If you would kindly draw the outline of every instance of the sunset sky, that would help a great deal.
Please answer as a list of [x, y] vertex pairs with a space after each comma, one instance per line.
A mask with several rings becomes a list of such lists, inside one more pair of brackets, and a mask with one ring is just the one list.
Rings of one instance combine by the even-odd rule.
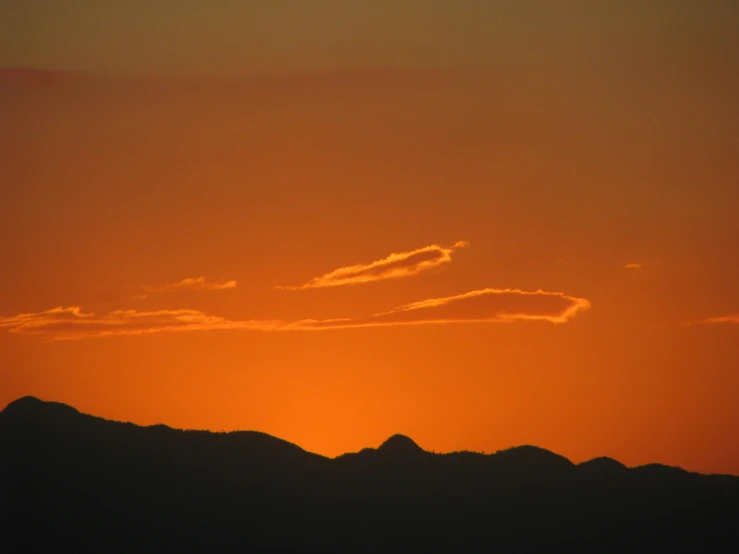
[[659, 462], [702, 472], [739, 473], [739, 6], [735, 0], [349, 1], [0, 1], [0, 406], [26, 394], [70, 404], [82, 411], [112, 419], [187, 428], [262, 430], [328, 456], [379, 444], [393, 433], [405, 433], [429, 451], [494, 450], [535, 443], [578, 462], [604, 454], [630, 465]]

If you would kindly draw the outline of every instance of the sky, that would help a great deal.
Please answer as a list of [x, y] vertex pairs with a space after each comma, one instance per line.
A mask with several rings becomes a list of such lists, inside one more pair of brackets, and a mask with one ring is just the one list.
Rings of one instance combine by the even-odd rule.
[[429, 451], [489, 451], [535, 443], [577, 461], [608, 455], [630, 465], [659, 462], [695, 471], [739, 474], [739, 155], [739, 4], [733, 1], [420, 1], [367, 2], [105, 1], [28, 2], [0, 1], [0, 406], [26, 394], [70, 404], [84, 412], [116, 420], [214, 430], [255, 429], [329, 456], [379, 444], [393, 433], [405, 433]]

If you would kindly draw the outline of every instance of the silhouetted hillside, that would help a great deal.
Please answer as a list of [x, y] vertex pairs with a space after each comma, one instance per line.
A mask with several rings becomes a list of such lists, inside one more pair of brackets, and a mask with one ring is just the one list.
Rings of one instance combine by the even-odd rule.
[[739, 552], [739, 477], [701, 475], [657, 464], [630, 469], [611, 458], [599, 458], [577, 465], [556, 454], [530, 445], [488, 455], [469, 452], [438, 454], [426, 452], [409, 438], [397, 434], [378, 447], [329, 459], [260, 432], [218, 433], [176, 430], [163, 425], [144, 427], [87, 416], [68, 406], [27, 397], [11, 403], [0, 414], [0, 552], [307, 552], [324, 553], [385, 552]]

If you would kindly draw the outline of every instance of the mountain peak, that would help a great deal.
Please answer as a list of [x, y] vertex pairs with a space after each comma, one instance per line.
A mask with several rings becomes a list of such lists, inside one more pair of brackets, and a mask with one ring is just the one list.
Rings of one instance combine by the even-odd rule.
[[9, 403], [0, 413], [5, 414], [35, 415], [44, 414], [79, 414], [78, 410], [72, 407], [62, 403], [45, 401], [33, 396], [25, 396]]
[[44, 402], [38, 398], [33, 396], [26, 396], [17, 399], [9, 403], [2, 411], [29, 410], [40, 409]]
[[620, 462], [609, 457], [598, 457], [580, 463], [579, 465], [581, 468], [603, 472], [619, 472], [629, 469], [625, 465]]
[[410, 438], [404, 435], [396, 434], [387, 439], [379, 448], [379, 451], [384, 452], [398, 453], [423, 452], [425, 451]]

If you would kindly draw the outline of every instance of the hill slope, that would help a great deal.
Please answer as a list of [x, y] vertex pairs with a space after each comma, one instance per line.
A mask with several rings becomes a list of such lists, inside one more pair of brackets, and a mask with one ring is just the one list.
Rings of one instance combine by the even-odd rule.
[[488, 455], [466, 452], [441, 454], [427, 453], [406, 436], [394, 435], [378, 448], [329, 459], [260, 432], [218, 433], [176, 430], [162, 425], [144, 427], [87, 416], [68, 406], [27, 397], [11, 403], [0, 414], [0, 552], [52, 551], [101, 552], [498, 552], [635, 552], [680, 551], [693, 547], [702, 552], [739, 552], [739, 477], [701, 475], [657, 465], [630, 469], [606, 457], [575, 465], [559, 455], [528, 445]]

